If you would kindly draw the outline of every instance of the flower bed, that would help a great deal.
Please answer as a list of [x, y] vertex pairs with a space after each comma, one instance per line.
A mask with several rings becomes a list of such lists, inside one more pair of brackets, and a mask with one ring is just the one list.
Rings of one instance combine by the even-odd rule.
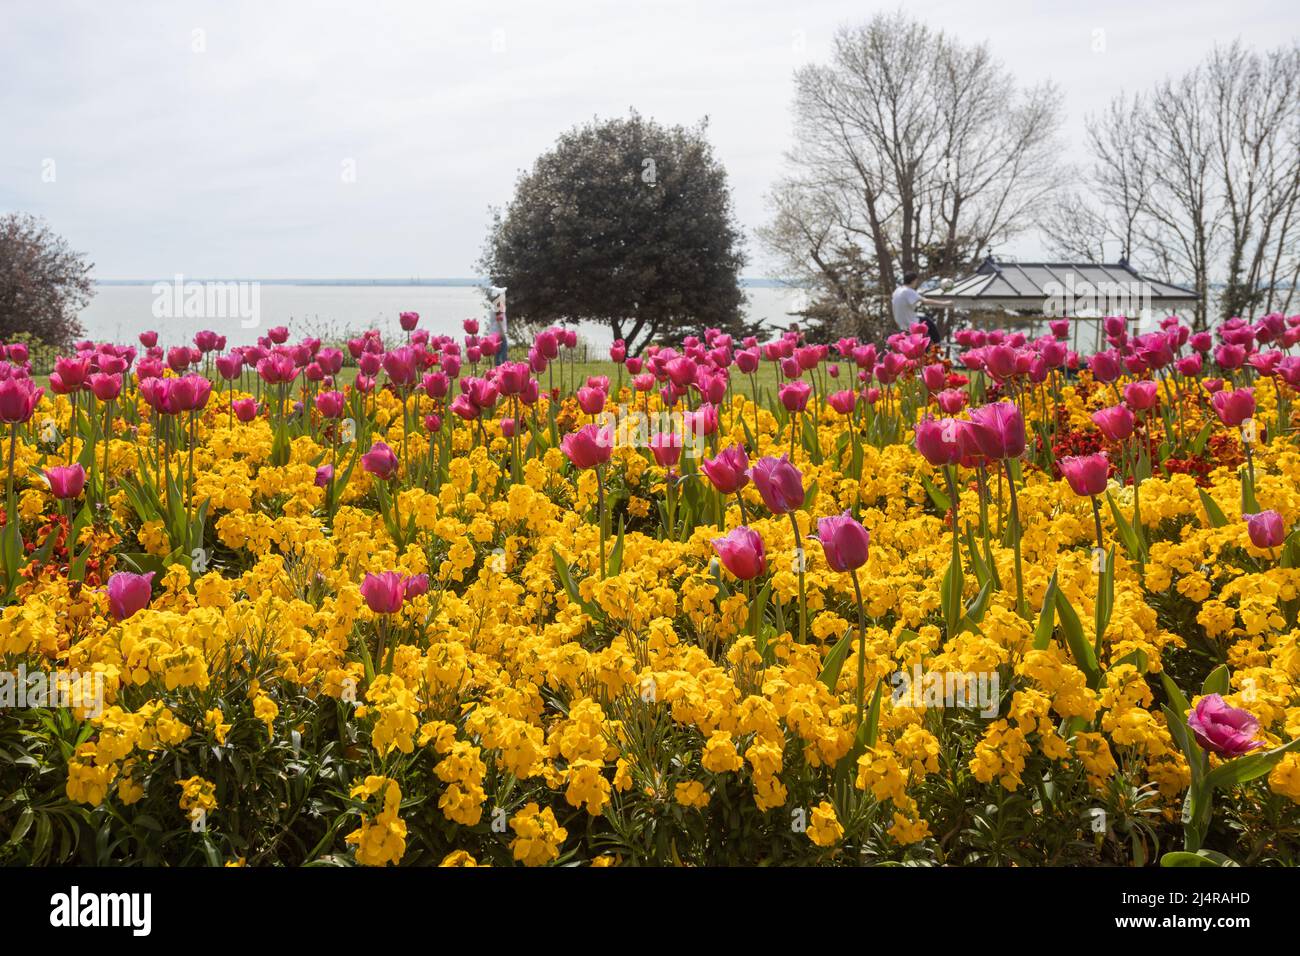
[[8, 481], [2, 547], [0, 769], [2, 860], [13, 863], [225, 865], [384, 864], [1147, 864], [1296, 863], [1300, 850], [1300, 591], [1300, 469], [1290, 408], [1300, 376], [1300, 317], [1271, 316], [1193, 335], [1175, 320], [1138, 339], [1108, 320], [1109, 349], [1087, 361], [1066, 349], [1067, 325], [1040, 339], [962, 331], [957, 369], [917, 334], [895, 335], [888, 345], [735, 342], [719, 332], [629, 358], [616, 344], [607, 376], [577, 377], [561, 329], [539, 334], [526, 361], [485, 368], [495, 341], [428, 337], [409, 313], [401, 345], [371, 333], [348, 343], [359, 374], [344, 385], [343, 354], [275, 328], [257, 347], [230, 351], [210, 332], [191, 349], [82, 343], [38, 388], [23, 345], [8, 348], [0, 382]]

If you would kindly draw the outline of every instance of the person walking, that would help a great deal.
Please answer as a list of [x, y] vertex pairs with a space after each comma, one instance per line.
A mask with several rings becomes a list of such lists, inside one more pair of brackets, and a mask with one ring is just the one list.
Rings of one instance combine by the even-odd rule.
[[918, 306], [945, 308], [951, 306], [951, 301], [927, 298], [919, 292], [920, 274], [915, 271], [909, 271], [904, 274], [902, 283], [897, 287], [892, 296], [892, 309], [896, 325], [903, 332], [908, 332], [913, 324], [920, 322], [926, 326], [932, 344], [938, 345], [941, 339], [937, 325], [931, 316], [916, 311]]

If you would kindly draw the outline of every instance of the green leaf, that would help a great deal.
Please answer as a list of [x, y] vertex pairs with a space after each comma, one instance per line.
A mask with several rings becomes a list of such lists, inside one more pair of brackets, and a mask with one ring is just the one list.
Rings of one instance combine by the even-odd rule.
[[968, 524], [966, 528], [966, 539], [972, 567], [981, 588], [994, 577], [983, 556], [975, 544], [972, 527]]
[[811, 515], [819, 494], [819, 482], [815, 479], [808, 487], [805, 494], [805, 499], [801, 509]]
[[803, 427], [802, 442], [803, 446], [808, 452], [814, 465], [822, 465], [823, 458], [820, 443], [820, 438], [816, 422], [812, 416], [806, 414], [802, 416]]
[[582, 607], [583, 602], [579, 591], [572, 577], [569, 566], [560, 555], [556, 546], [552, 545], [551, 551], [556, 572], [565, 591], [571, 602]]
[[747, 419], [742, 415], [740, 419], [746, 441], [746, 446], [753, 452], [757, 450], [757, 444], [752, 433]]
[[1288, 753], [1300, 750], [1300, 737], [1288, 743], [1267, 752], [1245, 755], [1223, 763], [1209, 772], [1204, 780], [1207, 789], [1223, 789], [1255, 779], [1266, 774]]
[[1115, 548], [1113, 544], [1105, 558], [1106, 562], [1105, 569], [1099, 577], [1099, 591], [1095, 606], [1095, 644], [1099, 647], [1112, 615], [1114, 604], [1114, 572]]
[[962, 597], [964, 582], [964, 577], [959, 555], [954, 538], [954, 556], [950, 561], [942, 581], [941, 602], [949, 640], [957, 635], [963, 614]]
[[363, 672], [367, 685], [374, 681], [375, 671], [366, 636], [364, 634], [359, 636], [359, 654], [363, 667]]
[[991, 579], [984, 583], [975, 597], [966, 606], [966, 616], [971, 621], [977, 624], [981, 622], [992, 594], [993, 584]]
[[1022, 461], [1018, 458], [1007, 459], [1007, 465], [1011, 475], [1011, 479], [1015, 482], [1017, 486], [1023, 486], [1024, 483]]
[[1188, 699], [1171, 679], [1166, 671], [1162, 670], [1160, 676], [1170, 707], [1176, 715], [1179, 723], [1184, 723], [1190, 704]]
[[949, 511], [951, 507], [951, 501], [948, 495], [938, 488], [930, 478], [922, 472], [917, 474], [937, 510], [943, 513]]
[[1288, 534], [1281, 547], [1280, 566], [1289, 569], [1300, 567], [1300, 529], [1295, 529]]
[[845, 634], [831, 649], [824, 660], [819, 679], [831, 693], [834, 693], [844, 662], [846, 661], [856, 633], [856, 629], [850, 628]]
[[609, 559], [608, 572], [609, 576], [613, 576], [619, 574], [621, 570], [624, 550], [624, 521], [620, 515], [618, 531], [615, 543]]
[[1167, 704], [1162, 706], [1162, 710], [1165, 714], [1167, 727], [1171, 736], [1183, 752], [1186, 757], [1195, 777], [1202, 760], [1202, 756], [1199, 746], [1191, 735], [1186, 722], [1185, 714], [1180, 716], [1174, 708]]
[[1191, 446], [1191, 455], [1198, 456], [1202, 454], [1206, 448], [1213, 429], [1213, 420], [1207, 421], [1198, 433]]
[[31, 806], [26, 806], [23, 810], [15, 824], [14, 828], [11, 832], [9, 840], [9, 845], [15, 845], [20, 842], [29, 830], [34, 820], [35, 816], [34, 812]]
[[869, 706], [863, 726], [865, 733], [863, 740], [867, 748], [875, 746], [878, 733], [880, 712], [884, 682], [878, 679], [875, 688], [872, 700]]
[[1168, 852], [1162, 855], [1160, 862], [1161, 867], [1235, 867], [1239, 865], [1224, 854], [1208, 850], [1200, 850], [1196, 852], [1180, 851]]
[[1224, 513], [1215, 500], [1204, 489], [1198, 489], [1198, 493], [1210, 527], [1219, 528], [1226, 526], [1228, 522]]
[[1239, 470], [1241, 494], [1241, 513], [1246, 514], [1257, 514], [1261, 510], [1256, 499], [1254, 486], [1251, 480], [1248, 466], [1242, 466]]
[[1094, 689], [1099, 685], [1101, 675], [1092, 645], [1086, 640], [1079, 617], [1062, 591], [1058, 587], [1055, 596], [1056, 611], [1067, 645], [1070, 649], [1076, 664], [1087, 675], [1089, 688]]
[[[763, 619], [772, 589], [772, 584], [769, 578], [751, 605], [748, 620], [748, 632], [752, 634], [759, 634], [758, 625]], [[763, 647], [758, 645], [757, 649], [762, 653]]]
[[1227, 664], [1221, 664], [1210, 672], [1205, 679], [1201, 691], [1202, 695], [1217, 694], [1226, 694], [1230, 691], [1229, 672]]
[[1108, 489], [1106, 496], [1117, 531], [1128, 555], [1135, 561], [1141, 561], [1143, 557], [1140, 541], [1134, 527], [1121, 513], [1111, 493]]
[[1035, 631], [1033, 645], [1034, 649], [1043, 650], [1049, 646], [1055, 624], [1056, 610], [1056, 601], [1058, 590], [1056, 572], [1053, 571], [1046, 590], [1043, 604]]

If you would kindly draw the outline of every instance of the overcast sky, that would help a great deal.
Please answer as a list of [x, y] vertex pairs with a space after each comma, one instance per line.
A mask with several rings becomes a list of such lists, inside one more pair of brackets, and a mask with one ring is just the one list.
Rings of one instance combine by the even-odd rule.
[[[5, 2], [0, 9], [0, 210], [37, 212], [96, 263], [99, 278], [204, 277], [441, 277], [473, 275], [491, 205], [508, 201], [515, 178], [562, 130], [593, 117], [623, 114], [631, 107], [662, 122], [691, 124], [708, 114], [712, 140], [730, 175], [738, 218], [748, 234], [766, 218], [764, 198], [790, 144], [792, 72], [802, 61], [825, 59], [833, 30], [895, 5], [785, 0], [643, 3], [552, 0], [507, 3], [383, 2], [320, 3], [240, 2]], [[990, 47], [1026, 84], [1053, 78], [1065, 92], [1067, 150], [1079, 148], [1086, 118], [1121, 90], [1147, 87], [1196, 63], [1216, 42], [1238, 37], [1262, 47], [1292, 40], [1300, 30], [1295, 0], [1179, 0], [1065, 3], [909, 1], [908, 13]], [[768, 273], [760, 247], [751, 238], [749, 276]], [[1035, 254], [1035, 242], [1006, 251]]]

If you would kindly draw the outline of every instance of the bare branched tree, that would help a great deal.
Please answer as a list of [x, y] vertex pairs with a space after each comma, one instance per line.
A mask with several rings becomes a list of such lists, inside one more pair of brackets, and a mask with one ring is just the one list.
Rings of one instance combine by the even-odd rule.
[[[759, 235], [780, 258], [784, 274], [810, 281], [819, 300], [833, 300], [854, 315], [851, 330], [871, 335], [889, 314], [889, 296], [901, 273], [914, 269], [945, 277], [970, 269], [990, 243], [1003, 242], [1034, 223], [1031, 211], [1054, 190], [1060, 94], [1051, 84], [1020, 90], [1010, 73], [991, 56], [986, 45], [967, 45], [900, 13], [878, 15], [864, 26], [839, 30], [830, 63], [805, 66], [796, 73], [795, 148], [788, 154], [789, 170], [771, 194], [774, 219]], [[829, 275], [864, 259], [869, 277]], [[853, 303], [844, 289], [864, 290], [868, 300]]]
[[1138, 229], [1151, 185], [1152, 147], [1142, 135], [1147, 114], [1144, 103], [1135, 96], [1131, 101], [1122, 95], [1114, 100], [1104, 117], [1089, 117], [1086, 136], [1097, 161], [1086, 175], [1089, 187], [1086, 194], [1074, 189], [1048, 208], [1048, 216], [1039, 221], [1050, 246], [1056, 253], [1092, 261], [1105, 261], [1107, 250], [1113, 254], [1117, 245], [1119, 255], [1133, 261], [1137, 253]]
[[1290, 303], [1300, 241], [1300, 222], [1297, 217], [1300, 194], [1300, 46], [1259, 54], [1236, 43], [1215, 50], [1205, 67], [1206, 85], [1213, 118], [1211, 156], [1219, 183], [1225, 233], [1224, 287], [1220, 306], [1225, 316], [1272, 310], [1275, 302]]
[[1164, 80], [1149, 95], [1118, 96], [1103, 117], [1089, 119], [1089, 141], [1094, 162], [1083, 176], [1084, 186], [1040, 225], [1054, 251], [1073, 254], [1115, 239], [1130, 262], [1193, 288], [1201, 298], [1193, 323], [1203, 329], [1212, 316], [1250, 315], [1289, 309], [1299, 300], [1294, 289], [1300, 274], [1300, 47], [1294, 45], [1261, 54], [1236, 43], [1215, 49], [1204, 63], [1180, 77]]

